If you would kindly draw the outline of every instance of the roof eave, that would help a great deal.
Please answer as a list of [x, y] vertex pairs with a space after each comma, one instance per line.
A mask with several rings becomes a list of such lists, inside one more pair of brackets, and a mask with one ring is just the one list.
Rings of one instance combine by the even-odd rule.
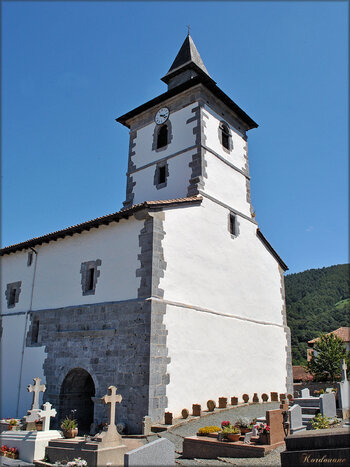
[[288, 267], [274, 249], [265, 237], [261, 232], [259, 228], [257, 228], [257, 232], [256, 230], [257, 235], [262, 241], [266, 247], [274, 257], [277, 261], [283, 270], [286, 271], [289, 269]]

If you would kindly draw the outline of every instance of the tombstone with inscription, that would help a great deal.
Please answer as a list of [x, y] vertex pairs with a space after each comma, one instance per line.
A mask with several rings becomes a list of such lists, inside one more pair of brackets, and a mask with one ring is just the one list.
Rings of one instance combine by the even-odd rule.
[[310, 390], [307, 388], [305, 388], [301, 390], [301, 398], [306, 398], [310, 397]]

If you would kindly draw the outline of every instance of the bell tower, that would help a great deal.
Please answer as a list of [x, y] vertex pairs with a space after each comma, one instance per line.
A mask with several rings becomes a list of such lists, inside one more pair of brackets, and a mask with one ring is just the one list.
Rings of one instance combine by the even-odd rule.
[[250, 187], [246, 131], [259, 126], [219, 88], [209, 74], [190, 35], [188, 34], [169, 70], [161, 80], [169, 86], [166, 92], [118, 118], [117, 121], [130, 128], [130, 139], [125, 208], [149, 200], [161, 200], [181, 198], [198, 195], [206, 197], [245, 217], [251, 218]]

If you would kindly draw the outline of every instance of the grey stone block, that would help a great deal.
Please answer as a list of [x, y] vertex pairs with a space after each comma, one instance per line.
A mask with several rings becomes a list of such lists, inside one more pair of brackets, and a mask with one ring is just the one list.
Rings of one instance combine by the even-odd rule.
[[163, 438], [147, 444], [139, 448], [132, 450], [124, 455], [124, 464], [126, 467], [141, 466], [175, 466], [175, 445], [168, 440]]
[[325, 393], [320, 396], [320, 406], [321, 414], [326, 417], [335, 418], [336, 416], [336, 404], [335, 397], [334, 393]]

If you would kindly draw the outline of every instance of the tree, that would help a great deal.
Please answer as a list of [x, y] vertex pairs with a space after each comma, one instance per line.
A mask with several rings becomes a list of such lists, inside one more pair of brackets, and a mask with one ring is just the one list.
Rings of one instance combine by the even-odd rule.
[[313, 375], [315, 380], [324, 381], [331, 380], [329, 381], [334, 381], [339, 378], [341, 370], [341, 363], [344, 358], [348, 366], [350, 365], [350, 353], [346, 349], [343, 341], [334, 334], [324, 334], [319, 337], [321, 338], [314, 344], [314, 351], [312, 359], [307, 364], [308, 371]]

